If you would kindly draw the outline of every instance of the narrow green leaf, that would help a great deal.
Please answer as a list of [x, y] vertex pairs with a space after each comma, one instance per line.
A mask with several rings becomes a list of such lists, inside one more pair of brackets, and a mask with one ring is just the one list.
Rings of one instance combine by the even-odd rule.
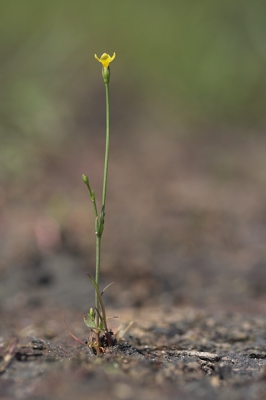
[[90, 278], [95, 289], [101, 306], [102, 311], [102, 315], [101, 318], [104, 325], [104, 329], [107, 330], [106, 315], [105, 309], [101, 294], [98, 286], [94, 278], [88, 273], [89, 278]]
[[89, 314], [85, 315], [84, 314], [84, 318], [83, 316], [85, 324], [90, 328], [96, 328], [95, 322], [89, 317]]

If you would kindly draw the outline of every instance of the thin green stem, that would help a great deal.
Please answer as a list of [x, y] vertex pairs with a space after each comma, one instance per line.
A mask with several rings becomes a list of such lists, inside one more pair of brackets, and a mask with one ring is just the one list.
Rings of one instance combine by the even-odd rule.
[[95, 195], [94, 191], [92, 190], [90, 186], [88, 177], [87, 176], [83, 174], [82, 176], [83, 180], [87, 187], [92, 203], [93, 203], [95, 217], [97, 221], [98, 219], [98, 213], [97, 206], [96, 202]]
[[[101, 246], [101, 236], [100, 238], [97, 234], [96, 236], [96, 271], [95, 280], [97, 284], [98, 288], [99, 286], [99, 276], [100, 272]], [[98, 295], [96, 290], [95, 293], [95, 306], [98, 310], [99, 308], [99, 300]], [[99, 317], [96, 313], [96, 325], [98, 328], [99, 324]]]
[[93, 196], [92, 201], [94, 209], [95, 217], [98, 221], [98, 213], [97, 206], [94, 194], [93, 192]]
[[107, 181], [108, 172], [109, 152], [110, 130], [110, 104], [109, 87], [109, 83], [105, 83], [106, 95], [106, 145], [105, 156], [104, 175], [103, 188], [102, 201], [102, 205], [103, 211], [105, 208], [106, 199]]
[[[100, 216], [100, 220], [98, 224], [99, 226], [99, 230], [96, 235], [96, 268], [95, 281], [99, 289], [100, 265], [101, 239], [104, 227], [105, 207], [106, 200], [107, 182], [108, 173], [109, 155], [110, 130], [110, 105], [109, 88], [109, 84], [105, 82], [106, 96], [106, 146], [105, 151], [104, 174], [103, 182], [102, 203], [102, 207]], [[99, 298], [96, 290], [95, 295], [95, 305], [96, 309], [99, 309]], [[96, 313], [96, 325], [99, 326], [99, 317]]]

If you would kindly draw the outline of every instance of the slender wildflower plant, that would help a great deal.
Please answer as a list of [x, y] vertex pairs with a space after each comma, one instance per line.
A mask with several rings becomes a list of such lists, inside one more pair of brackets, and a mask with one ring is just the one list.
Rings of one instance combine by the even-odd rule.
[[[100, 214], [98, 210], [94, 191], [91, 188], [88, 177], [83, 174], [82, 178], [87, 187], [93, 206], [95, 217], [96, 252], [96, 267], [95, 278], [89, 274], [88, 275], [95, 289], [95, 307], [90, 309], [89, 313], [84, 316], [84, 322], [91, 330], [91, 336], [88, 344], [95, 353], [99, 354], [107, 346], [112, 346], [115, 342], [112, 331], [108, 330], [105, 308], [102, 297], [103, 293], [110, 285], [109, 285], [101, 292], [99, 288], [101, 256], [101, 243], [105, 220], [106, 196], [108, 172], [110, 133], [110, 99], [109, 92], [110, 70], [109, 64], [114, 60], [116, 54], [114, 53], [112, 57], [105, 52], [99, 59], [95, 53], [95, 59], [102, 64], [102, 74], [105, 86], [106, 96], [106, 142], [103, 183], [102, 200]], [[66, 327], [67, 330], [73, 338], [83, 345], [88, 345], [75, 337]]]
[[102, 299], [102, 295], [99, 289], [101, 255], [101, 241], [104, 228], [105, 219], [106, 197], [108, 173], [109, 155], [110, 131], [110, 97], [109, 92], [110, 70], [109, 64], [114, 60], [116, 54], [114, 53], [112, 57], [108, 54], [104, 53], [99, 59], [95, 53], [95, 59], [102, 64], [102, 75], [105, 86], [106, 96], [106, 145], [105, 152], [104, 173], [103, 180], [102, 201], [100, 214], [99, 216], [94, 192], [90, 186], [88, 177], [83, 174], [83, 180], [86, 185], [93, 204], [95, 219], [96, 250], [96, 265], [95, 280], [90, 274], [89, 276], [95, 288], [95, 309], [90, 309], [90, 314], [83, 318], [85, 322], [90, 328], [93, 324], [93, 329], [96, 334], [98, 347], [100, 343], [100, 332], [104, 331], [108, 345], [111, 345], [111, 336], [107, 328], [105, 308]]

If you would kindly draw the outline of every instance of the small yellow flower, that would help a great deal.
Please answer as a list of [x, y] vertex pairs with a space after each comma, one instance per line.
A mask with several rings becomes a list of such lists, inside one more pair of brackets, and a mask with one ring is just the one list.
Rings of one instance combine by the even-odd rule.
[[103, 68], [108, 68], [110, 63], [111, 62], [113, 61], [116, 55], [114, 52], [112, 57], [108, 54], [104, 53], [99, 59], [96, 54], [94, 55], [96, 60], [100, 62], [102, 64]]

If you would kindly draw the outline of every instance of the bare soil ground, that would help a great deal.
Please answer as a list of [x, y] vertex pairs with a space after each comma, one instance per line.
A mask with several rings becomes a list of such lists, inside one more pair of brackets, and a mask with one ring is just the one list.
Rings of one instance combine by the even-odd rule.
[[[92, 396], [98, 399], [238, 399], [263, 400], [266, 395], [266, 277], [265, 254], [266, 222], [266, 188], [265, 137], [210, 133], [193, 138], [164, 139], [155, 134], [121, 140], [114, 139], [110, 168], [110, 179], [102, 264], [102, 286], [116, 281], [104, 295], [109, 316], [120, 316], [109, 321], [111, 328], [122, 332], [132, 320], [132, 325], [117, 345], [96, 358], [87, 347], [81, 346], [68, 335], [62, 321], [63, 314], [71, 331], [83, 341], [90, 335], [81, 318], [93, 303], [93, 289], [85, 273], [93, 273], [94, 257], [93, 217], [85, 189], [78, 180], [82, 173], [87, 173], [99, 194], [102, 171], [102, 143], [96, 138], [92, 149], [87, 142], [66, 148], [67, 158], [49, 156], [42, 176], [20, 185], [5, 184], [2, 189], [0, 292], [0, 399], [86, 399]], [[88, 173], [88, 159], [94, 170]]]

